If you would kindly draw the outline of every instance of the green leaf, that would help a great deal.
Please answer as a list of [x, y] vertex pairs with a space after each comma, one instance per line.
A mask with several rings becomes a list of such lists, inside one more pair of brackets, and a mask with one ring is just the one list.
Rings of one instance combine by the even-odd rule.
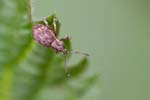
[[88, 90], [90, 88], [95, 84], [99, 77], [96, 75], [92, 75], [94, 76], [91, 76], [83, 80], [85, 81], [81, 82], [83, 83], [81, 86], [73, 90], [76, 90], [76, 94], [80, 97], [85, 95], [85, 94]]
[[[54, 29], [54, 25], [53, 22], [54, 24], [54, 19], [56, 19], [56, 34], [57, 32], [56, 37], [59, 35], [60, 27], [60, 23], [57, 17], [56, 18], [56, 14], [54, 14], [48, 17], [45, 17], [45, 19], [48, 23], [48, 24], [53, 31], [55, 31]], [[45, 25], [44, 19], [39, 21], [34, 22], [34, 25], [38, 24], [42, 24]]]
[[87, 67], [88, 62], [87, 58], [83, 58], [78, 64], [71, 66], [70, 70], [71, 76], [76, 76], [82, 73], [83, 73], [83, 70], [84, 72]]
[[65, 39], [67, 40], [63, 40], [64, 44], [64, 47], [69, 51], [71, 51], [71, 43], [70, 39]]
[[[66, 74], [64, 70], [64, 59], [62, 55], [56, 54], [52, 48], [47, 48], [42, 46], [34, 41], [32, 35], [32, 24], [30, 14], [29, 0], [0, 0], [0, 35], [0, 100], [33, 100], [37, 97], [40, 96], [41, 91], [43, 91], [47, 86], [46, 90], [53, 87], [54, 85], [59, 87], [60, 83], [64, 85], [67, 81]], [[71, 72], [72, 76], [77, 76], [83, 72], [87, 66], [87, 60], [85, 57], [79, 64], [75, 65], [71, 68]], [[46, 17], [46, 21], [47, 20], [49, 25], [54, 29], [53, 25], [53, 21], [52, 19], [57, 15], [54, 15]], [[65, 46], [70, 52], [71, 48], [71, 45], [70, 40], [66, 40], [67, 41], [64, 41]], [[60, 26], [60, 24], [58, 20], [57, 22], [57, 32], [59, 32]], [[38, 21], [39, 23], [43, 23], [43, 21]], [[36, 24], [38, 23], [34, 23], [34, 25]]]
[[[99, 77], [98, 75], [92, 75], [94, 76], [89, 76], [84, 78], [83, 80], [79, 80], [67, 83], [70, 85], [66, 86], [69, 88], [66, 88], [70, 90], [68, 91], [72, 91], [76, 96], [77, 94], [77, 97], [83, 97], [86, 93], [97, 81]], [[77, 82], [81, 83], [83, 84], [76, 84]], [[73, 84], [74, 87], [72, 87]]]

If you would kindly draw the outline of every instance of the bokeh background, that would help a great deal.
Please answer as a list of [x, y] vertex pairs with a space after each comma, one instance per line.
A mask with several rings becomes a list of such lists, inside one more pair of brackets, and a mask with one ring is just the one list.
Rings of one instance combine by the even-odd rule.
[[[33, 16], [34, 20], [38, 20], [42, 18], [51, 14], [56, 13], [60, 20], [61, 26], [60, 37], [63, 37], [64, 35], [68, 35], [72, 37], [72, 41], [73, 49], [89, 53], [90, 55], [90, 63], [87, 74], [91, 74], [95, 73], [100, 76], [99, 82], [92, 87], [87, 96], [88, 100], [150, 100], [150, 64], [150, 28], [150, 0], [32, 0], [33, 10]], [[70, 63], [75, 63], [82, 57], [75, 55], [71, 59]]]
[[74, 50], [89, 53], [90, 57], [87, 59], [80, 55], [67, 56], [72, 58], [67, 61], [70, 69], [71, 78], [66, 78], [66, 75], [64, 71], [64, 60], [62, 55], [57, 54], [51, 49], [43, 47], [35, 42], [32, 35], [32, 19], [29, 18], [29, 0], [0, 0], [0, 100], [150, 100], [150, 77], [150, 60], [150, 45], [149, 47], [150, 41], [150, 1], [148, 0], [32, 0], [32, 12], [34, 21], [40, 20], [44, 17], [48, 17], [48, 24], [51, 25], [52, 21], [50, 16], [55, 12], [61, 23], [61, 28], [59, 38], [68, 35], [72, 37], [72, 46], [69, 41], [65, 41], [65, 46], [69, 49], [71, 45]]

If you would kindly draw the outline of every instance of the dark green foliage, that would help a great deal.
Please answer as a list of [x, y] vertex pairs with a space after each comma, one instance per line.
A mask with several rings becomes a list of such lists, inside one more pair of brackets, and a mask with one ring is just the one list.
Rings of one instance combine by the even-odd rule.
[[[53, 21], [54, 17], [55, 18], [57, 19], [56, 24], [56, 32], [59, 33], [60, 27], [60, 23], [57, 17], [56, 18], [56, 14], [54, 14], [44, 19], [48, 22], [49, 26], [51, 26], [52, 30], [54, 30]], [[44, 24], [45, 25], [45, 23], [43, 21], [43, 20], [39, 21], [33, 23], [34, 25], [37, 24]], [[57, 36], [59, 35], [58, 33]]]
[[[28, 7], [29, 1], [27, 0], [0, 0], [0, 16], [1, 14], [0, 21], [0, 75], [0, 100], [35, 100], [36, 97], [40, 97], [42, 92], [42, 91], [46, 91], [52, 87], [57, 86], [64, 84], [68, 81], [66, 77], [66, 75], [64, 71], [64, 61], [63, 56], [55, 53], [54, 50], [44, 47], [38, 44], [33, 40], [32, 35], [32, 25], [29, 16], [29, 5]], [[86, 69], [87, 65], [87, 58], [83, 58], [79, 63], [70, 67], [71, 74], [71, 78], [76, 76], [80, 74]], [[69, 40], [65, 40], [65, 47], [69, 50], [71, 50], [71, 45]], [[57, 16], [53, 15], [51, 17], [47, 17], [47, 20], [52, 27], [53, 29], [52, 22], [52, 18]], [[57, 30], [59, 33], [60, 24], [61, 23], [57, 22], [57, 26], [58, 30]], [[42, 21], [38, 21], [40, 22], [35, 22], [38, 23], [42, 23]], [[51, 100], [49, 99], [44, 99], [45, 100]], [[43, 99], [39, 99], [39, 100], [43, 100]]]

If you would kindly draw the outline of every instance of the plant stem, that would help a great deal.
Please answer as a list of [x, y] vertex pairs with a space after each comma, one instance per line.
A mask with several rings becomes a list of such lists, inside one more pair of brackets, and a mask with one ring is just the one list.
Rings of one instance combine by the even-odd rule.
[[29, 0], [29, 18], [32, 23], [32, 2], [33, 1]]

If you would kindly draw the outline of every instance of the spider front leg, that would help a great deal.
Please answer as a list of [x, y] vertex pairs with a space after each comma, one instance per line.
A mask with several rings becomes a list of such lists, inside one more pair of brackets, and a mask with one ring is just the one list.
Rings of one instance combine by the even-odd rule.
[[72, 38], [67, 35], [62, 38], [60, 38], [60, 41], [71, 40], [71, 39]]
[[57, 35], [58, 37], [58, 29], [56, 29], [60, 27], [57, 26], [58, 21], [56, 17], [53, 18], [52, 25], [49, 25], [48, 21], [47, 20], [45, 16], [43, 19], [43, 21], [47, 27], [48, 27], [53, 30], [53, 31], [56, 37]]
[[57, 25], [57, 20], [54, 16], [53, 21], [53, 25], [55, 36], [59, 35], [58, 34]]
[[46, 17], [45, 17], [42, 19], [45, 25], [49, 27], [48, 23], [46, 19]]

